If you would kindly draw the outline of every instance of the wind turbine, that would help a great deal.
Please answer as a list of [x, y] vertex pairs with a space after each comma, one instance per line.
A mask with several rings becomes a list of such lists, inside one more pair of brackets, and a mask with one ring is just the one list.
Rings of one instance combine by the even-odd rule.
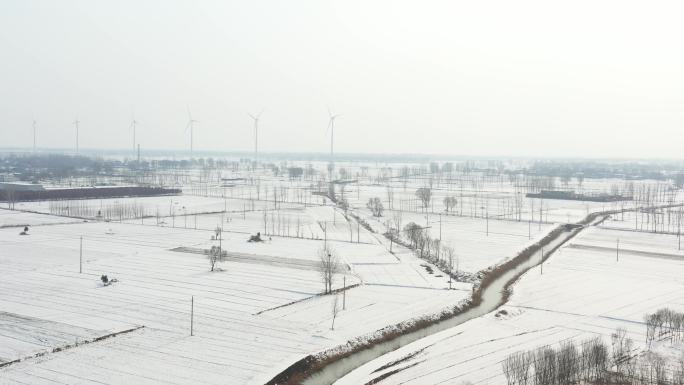
[[32, 127], [33, 125], [33, 152], [36, 152], [36, 127], [37, 123], [35, 119], [33, 121]]
[[333, 149], [334, 139], [334, 127], [335, 119], [341, 115], [339, 114], [333, 115], [329, 108], [328, 110], [329, 114], [329, 121], [328, 128], [330, 131], [330, 160], [331, 164], [333, 161], [333, 157], [334, 153]]
[[250, 113], [247, 114], [253, 119], [254, 123], [254, 148], [255, 164], [255, 168], [258, 161], [258, 124], [260, 117], [263, 112], [262, 110], [260, 113], [256, 115], [256, 116]]
[[194, 127], [194, 123], [198, 123], [198, 121], [194, 120], [193, 119], [190, 111], [189, 106], [187, 107], [189, 120], [186, 126], [186, 132], [189, 128], [190, 132], [190, 146], [191, 156], [192, 158], [193, 150], [193, 143]]
[[80, 122], [77, 117], [73, 122], [74, 127], [75, 125], [76, 135], [76, 153], [80, 152], [79, 151], [79, 124]]
[[133, 150], [135, 153], [136, 149], [136, 126], [138, 122], [135, 119], [134, 115], [133, 114], [133, 118], [129, 127], [132, 128], [133, 132]]

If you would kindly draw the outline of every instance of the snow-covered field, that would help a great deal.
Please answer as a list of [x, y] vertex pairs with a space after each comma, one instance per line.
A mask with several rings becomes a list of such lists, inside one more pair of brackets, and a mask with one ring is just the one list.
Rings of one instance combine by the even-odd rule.
[[5, 209], [0, 209], [0, 228], [5, 227], [18, 227], [38, 225], [45, 225], [65, 223], [69, 223], [82, 222], [82, 220], [73, 218], [39, 214], [37, 213], [26, 213]]
[[[372, 335], [380, 329], [418, 317], [437, 314], [470, 297], [473, 283], [451, 282], [446, 274], [400, 245], [392, 245], [382, 234], [398, 224], [394, 215], [401, 210], [400, 228], [411, 222], [427, 227], [428, 235], [455, 250], [457, 270], [474, 274], [508, 259], [540, 239], [559, 223], [578, 221], [594, 211], [619, 209], [621, 204], [613, 204], [525, 198], [522, 189], [507, 179], [483, 177], [436, 181], [429, 207], [423, 208], [414, 191], [433, 183], [426, 176], [377, 182], [364, 164], [347, 164], [348, 171], [360, 181], [346, 186], [343, 194], [353, 212], [371, 227], [371, 231], [319, 193], [328, 187], [313, 179], [291, 180], [262, 169], [255, 180], [243, 171], [214, 176], [199, 183], [191, 181], [201, 173], [189, 173], [181, 196], [16, 203], [16, 211], [0, 209], [0, 364], [23, 359], [0, 368], [0, 384], [261, 384], [303, 357]], [[544, 274], [531, 270], [516, 286], [505, 316], [489, 315], [429, 337], [373, 361], [339, 381], [346, 384], [362, 384], [390, 370], [414, 365], [386, 378], [383, 383], [457, 383], [464, 380], [493, 385], [501, 383], [500, 362], [509, 352], [597, 334], [607, 336], [618, 326], [626, 327], [635, 341], [643, 341], [642, 315], [666, 305], [683, 311], [680, 281], [684, 260], [676, 236], [629, 231], [634, 222], [648, 224], [640, 213], [636, 221], [628, 212], [582, 234], [544, 265]], [[337, 252], [344, 267], [334, 280], [334, 289], [350, 286], [344, 294], [323, 296], [317, 253], [325, 243]], [[230, 253], [214, 273], [202, 251], [220, 243], [211, 238], [217, 226], [223, 227], [222, 248]], [[115, 210], [133, 205], [139, 212], [106, 222], [96, 220], [97, 210]], [[365, 202], [378, 196], [386, 208], [382, 217], [373, 217]], [[85, 220], [48, 214], [64, 207], [88, 213]], [[587, 181], [583, 189], [604, 192], [615, 180]], [[388, 362], [425, 347], [411, 359], [378, 372], [370, 373]], [[448, 212], [442, 202], [445, 197], [456, 197], [459, 203]], [[246, 243], [249, 234], [261, 232], [264, 243]], [[99, 278], [104, 274], [118, 281], [105, 288]], [[334, 301], [345, 308], [338, 313], [332, 330]], [[82, 274], [78, 268], [81, 237], [83, 241]], [[23, 225], [30, 225], [29, 236], [18, 235]], [[97, 341], [93, 340], [119, 332], [125, 333]], [[621, 252], [616, 263], [617, 239]]]
[[[538, 267], [526, 273], [514, 287], [514, 293], [509, 303], [502, 308], [507, 314], [495, 312], [416, 342], [364, 365], [342, 379], [336, 384], [361, 384], [394, 370], [400, 370], [382, 380], [381, 384], [456, 384], [467, 381], [477, 384], [506, 385], [500, 363], [509, 354], [546, 345], [558, 346], [561, 342], [572, 340], [579, 342], [589, 337], [601, 336], [609, 343], [611, 334], [618, 327], [625, 328], [639, 351], [646, 349], [643, 316], [665, 306], [677, 311], [684, 311], [684, 255], [677, 250], [676, 236], [638, 233], [591, 228], [581, 234], [544, 263], [543, 272]], [[663, 342], [653, 348], [674, 359], [678, 358], [684, 350], [682, 345], [669, 346]], [[629, 251], [616, 255], [615, 244], [618, 236]], [[384, 365], [416, 352], [414, 356], [382, 370], [374, 371]]]
[[[469, 284], [458, 290], [446, 290], [448, 279], [427, 272], [413, 255], [407, 252], [392, 256], [381, 242], [372, 244], [328, 241], [352, 270], [346, 275], [346, 285], [365, 284], [346, 291], [346, 309], [339, 313], [334, 330], [330, 330], [332, 296], [318, 297], [322, 286], [317, 268], [286, 267], [293, 259], [313, 262], [323, 241], [278, 237], [261, 244], [246, 243], [244, 234], [224, 232], [223, 247], [231, 252], [246, 254], [248, 258], [220, 263], [220, 272], [209, 272], [209, 264], [204, 255], [172, 251], [176, 247], [207, 248], [212, 244], [210, 231], [128, 223], [80, 223], [33, 227], [29, 236], [19, 236], [16, 228], [0, 229], [0, 308], [3, 312], [0, 339], [0, 360], [6, 362], [139, 326], [144, 328], [114, 337], [16, 363], [0, 369], [0, 383], [227, 383], [262, 383], [283, 368], [307, 354], [337, 345], [349, 339], [416, 316], [436, 313], [469, 295]], [[104, 288], [99, 281], [102, 273], [119, 281]], [[194, 336], [190, 336], [190, 305], [192, 295], [194, 299]], [[79, 273], [79, 237], [83, 237], [83, 273]], [[342, 287], [342, 275], [335, 280], [334, 288]]]

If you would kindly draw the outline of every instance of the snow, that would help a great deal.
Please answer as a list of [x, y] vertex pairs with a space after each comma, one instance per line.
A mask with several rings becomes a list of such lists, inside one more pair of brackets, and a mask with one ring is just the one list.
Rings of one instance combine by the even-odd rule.
[[[664, 252], [678, 255], [675, 236], [649, 234], [589, 228], [554, 255], [544, 264], [543, 275], [538, 267], [525, 274], [514, 287], [514, 293], [509, 303], [502, 307], [508, 314], [498, 316], [495, 312], [418, 341], [364, 365], [335, 383], [352, 384], [364, 383], [388, 371], [405, 368], [383, 380], [383, 384], [458, 383], [471, 380], [474, 384], [506, 384], [501, 368], [501, 362], [508, 354], [549, 344], [556, 346], [563, 341], [574, 340], [578, 342], [593, 336], [602, 336], [608, 343], [610, 334], [618, 327], [624, 327], [639, 349], [645, 349], [645, 327], [642, 323], [644, 315], [666, 306], [678, 311], [684, 310], [684, 255], [676, 258], [655, 258], [637, 253], [625, 253], [616, 261], [615, 249], [588, 250], [574, 247], [578, 245], [614, 245], [615, 235], [621, 235], [622, 243], [646, 252]], [[683, 346], [660, 346], [661, 351], [676, 359], [684, 350]], [[383, 365], [418, 351], [415, 356], [388, 369], [372, 372]]]
[[5, 209], [0, 209], [0, 228], [7, 227], [18, 227], [55, 224], [82, 222], [82, 220], [73, 218], [53, 216], [51, 215], [45, 215], [37, 213], [23, 213], [16, 211]]
[[[0, 362], [26, 359], [0, 369], [0, 384], [160, 384], [262, 384], [297, 360], [376, 333], [379, 329], [450, 308], [471, 296], [472, 283], [450, 282], [446, 275], [405, 248], [389, 242], [383, 235], [396, 210], [401, 209], [403, 226], [412, 221], [429, 227], [430, 235], [455, 249], [459, 269], [473, 274], [508, 260], [560, 223], [579, 220], [591, 211], [620, 208], [618, 204], [544, 200], [540, 219], [540, 200], [524, 198], [508, 180], [436, 182], [431, 207], [422, 209], [414, 192], [429, 183], [423, 176], [401, 183], [393, 179], [382, 185], [371, 184], [368, 177], [344, 190], [352, 210], [374, 229], [370, 232], [323, 197], [312, 195], [315, 182], [265, 176], [261, 179], [225, 182], [233, 187], [184, 185], [184, 196], [67, 201], [92, 209], [133, 203], [143, 208], [146, 216], [103, 222], [49, 215], [50, 202], [17, 202], [16, 211], [0, 211]], [[635, 341], [643, 341], [642, 314], [666, 305], [682, 310], [680, 279], [683, 266], [676, 236], [630, 232], [633, 218], [626, 215], [584, 232], [544, 265], [544, 276], [536, 268], [519, 280], [505, 316], [488, 315], [421, 340], [371, 362], [339, 381], [348, 384], [363, 383], [384, 372], [370, 373], [386, 363], [425, 348], [414, 357], [387, 370], [419, 363], [385, 379], [384, 383], [457, 383], [463, 380], [493, 384], [501, 384], [500, 361], [511, 352], [565, 339], [608, 334], [618, 326], [625, 326]], [[334, 289], [349, 286], [344, 299], [347, 308], [339, 312], [331, 331], [333, 295], [320, 296], [323, 285], [317, 268], [317, 251], [326, 243], [339, 255], [346, 269], [335, 277]], [[230, 256], [212, 273], [203, 250], [220, 243], [211, 238], [217, 225], [223, 227], [221, 246]], [[36, 354], [141, 326], [145, 327], [115, 337], [28, 359]], [[371, 197], [380, 197], [386, 207], [382, 217], [374, 219], [364, 205]], [[456, 196], [460, 203], [452, 212], [446, 212], [441, 202], [445, 196]], [[586, 181], [585, 189], [601, 190], [614, 181]], [[265, 243], [247, 243], [247, 237], [260, 231]], [[522, 199], [520, 218], [512, 214], [513, 200]], [[102, 273], [119, 281], [104, 288], [100, 281]], [[16, 226], [31, 225], [30, 236], [19, 236]], [[83, 236], [83, 273], [79, 273], [79, 247]], [[190, 336], [191, 297], [194, 304], [194, 336]], [[623, 251], [618, 262], [614, 261], [617, 238]], [[387, 185], [392, 186], [393, 202], [388, 199]], [[348, 168], [363, 171], [362, 163]], [[282, 202], [272, 199], [281, 193]], [[223, 177], [240, 177], [238, 172]]]
[[[79, 222], [33, 228], [29, 237], [19, 236], [15, 228], [0, 229], [0, 308], [6, 315], [1, 360], [10, 361], [90, 338], [140, 326], [144, 328], [109, 339], [23, 361], [0, 369], [0, 383], [203, 383], [262, 383], [299, 358], [340, 344], [347, 340], [420, 315], [436, 313], [466, 297], [469, 289], [449, 291], [446, 278], [427, 273], [422, 262], [407, 251], [394, 257], [383, 243], [366, 244], [329, 240], [330, 244], [353, 270], [346, 276], [346, 285], [365, 284], [347, 291], [347, 309], [340, 312], [334, 330], [329, 329], [332, 296], [318, 297], [322, 286], [318, 272], [313, 269], [289, 268], [286, 262], [291, 258], [315, 261], [315, 253], [324, 241], [281, 237], [262, 243], [246, 243], [244, 234], [224, 232], [223, 248], [230, 252], [269, 257], [284, 263], [227, 261], [218, 265], [223, 271], [211, 273], [205, 255], [171, 250], [179, 246], [202, 249], [217, 243], [210, 240], [211, 231], [125, 223]], [[17, 317], [34, 319], [55, 337], [43, 338], [40, 345], [25, 342], [31, 338], [42, 338], [28, 326], [18, 327]], [[191, 296], [194, 296], [194, 336], [189, 336]], [[99, 280], [102, 273], [119, 281], [104, 288]], [[79, 247], [81, 236], [83, 240], [83, 273], [79, 275]], [[333, 287], [341, 288], [343, 281], [338, 275]]]

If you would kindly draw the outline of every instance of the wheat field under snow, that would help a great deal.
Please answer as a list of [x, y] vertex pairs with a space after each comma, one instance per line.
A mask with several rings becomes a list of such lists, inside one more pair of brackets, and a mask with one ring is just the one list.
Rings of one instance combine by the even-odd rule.
[[[609, 342], [611, 333], [618, 327], [625, 328], [639, 350], [646, 349], [643, 316], [665, 306], [680, 312], [684, 310], [684, 255], [677, 250], [676, 236], [589, 228], [562, 248], [543, 265], [543, 274], [539, 267], [530, 270], [516, 283], [511, 301], [502, 308], [507, 315], [492, 313], [413, 343], [364, 365], [340, 380], [336, 384], [362, 384], [393, 370], [399, 370], [383, 380], [382, 384], [457, 384], [467, 381], [477, 384], [504, 385], [506, 381], [501, 368], [501, 361], [509, 354], [546, 345], [558, 346], [563, 341], [574, 340], [578, 342], [593, 336], [601, 336]], [[682, 344], [671, 345], [661, 342], [653, 348], [671, 359], [678, 359], [684, 351]], [[617, 237], [630, 252], [620, 253], [618, 262], [615, 247]], [[383, 370], [374, 371], [384, 365], [417, 352], [414, 356]]]
[[[245, 233], [224, 232], [223, 248], [243, 257], [218, 264], [221, 271], [211, 273], [205, 255], [171, 250], [180, 247], [200, 249], [211, 247], [211, 231], [127, 223], [80, 222], [71, 224], [33, 225], [28, 236], [19, 236], [20, 227], [0, 228], [0, 315], [0, 364], [45, 352], [49, 353], [0, 368], [1, 384], [179, 383], [192, 384], [260, 384], [305, 355], [345, 343], [349, 339], [373, 332], [385, 326], [424, 315], [435, 314], [469, 296], [470, 285], [449, 291], [446, 277], [428, 273], [417, 258], [405, 250], [390, 255], [384, 242], [356, 243], [329, 240], [351, 270], [346, 275], [346, 285], [363, 284], [346, 292], [346, 309], [338, 314], [334, 330], [330, 330], [332, 296], [317, 297], [323, 287], [315, 266], [316, 252], [324, 241], [275, 237], [262, 244], [247, 243]], [[111, 338], [50, 353], [54, 349], [141, 326], [145, 327]], [[194, 295], [194, 336], [190, 336], [190, 298]], [[99, 279], [103, 273], [119, 281], [104, 288]], [[79, 273], [79, 241], [83, 236], [83, 273]], [[335, 288], [342, 287], [342, 275], [335, 278]], [[41, 215], [50, 224], [53, 217]], [[18, 214], [33, 218], [34, 214]]]

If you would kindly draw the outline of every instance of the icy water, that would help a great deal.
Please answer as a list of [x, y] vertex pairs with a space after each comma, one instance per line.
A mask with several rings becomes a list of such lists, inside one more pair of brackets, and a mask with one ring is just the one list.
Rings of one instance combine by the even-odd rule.
[[[304, 381], [304, 385], [330, 385], [355, 369], [385, 354], [423, 338], [461, 324], [472, 319], [485, 315], [495, 310], [504, 303], [504, 290], [508, 283], [514, 281], [528, 270], [536, 266], [541, 262], [542, 250], [539, 250], [528, 259], [502, 275], [482, 290], [482, 302], [477, 306], [449, 319], [416, 331], [408, 333], [389, 341], [378, 344], [372, 347], [358, 352], [324, 367], [321, 371], [315, 373]], [[566, 241], [580, 230], [563, 232], [554, 239], [544, 246], [545, 255], [549, 256], [548, 252]]]

